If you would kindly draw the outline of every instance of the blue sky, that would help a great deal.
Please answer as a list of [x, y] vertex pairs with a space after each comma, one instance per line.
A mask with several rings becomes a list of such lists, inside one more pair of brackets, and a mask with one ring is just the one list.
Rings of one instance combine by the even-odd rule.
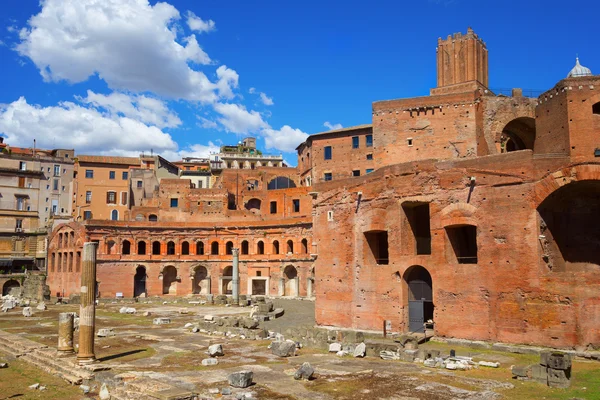
[[3, 0], [0, 4], [0, 133], [13, 145], [31, 147], [34, 137], [41, 148], [69, 147], [81, 154], [133, 155], [151, 149], [173, 160], [186, 156], [205, 156], [222, 144], [232, 144], [246, 136], [259, 137], [259, 147], [270, 153], [281, 154], [294, 166], [296, 161], [294, 149], [308, 134], [371, 122], [371, 103], [378, 100], [427, 95], [435, 83], [435, 50], [437, 38], [472, 27], [488, 46], [490, 87], [546, 90], [565, 77], [574, 64], [576, 54], [595, 73], [600, 73], [600, 54], [596, 37], [600, 4], [587, 0], [570, 3], [555, 1], [424, 0], [407, 2], [391, 1], [207, 1], [173, 0], [162, 3], [144, 0], [44, 0]]

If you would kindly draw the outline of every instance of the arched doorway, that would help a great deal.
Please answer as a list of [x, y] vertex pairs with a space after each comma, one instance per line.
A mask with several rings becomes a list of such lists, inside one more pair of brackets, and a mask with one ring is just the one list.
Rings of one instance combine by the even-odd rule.
[[432, 279], [428, 271], [422, 266], [415, 265], [407, 269], [404, 275], [404, 279], [407, 285], [408, 306], [409, 332], [420, 333], [425, 333], [425, 321], [433, 320], [434, 310], [433, 300]]
[[298, 281], [297, 276], [298, 278], [297, 270], [293, 265], [289, 265], [285, 267], [283, 274], [283, 296], [298, 296]]
[[163, 269], [163, 294], [169, 294], [173, 295], [177, 294], [177, 269], [173, 266], [168, 266]]
[[502, 132], [501, 142], [502, 152], [509, 152], [527, 149], [533, 150], [534, 146], [536, 133], [535, 120], [529, 117], [520, 117], [509, 122], [504, 128]]
[[4, 283], [2, 290], [2, 295], [5, 296], [10, 294], [15, 296], [19, 296], [21, 291], [19, 282], [13, 279], [11, 279]]
[[600, 265], [600, 211], [600, 181], [594, 180], [583, 180], [564, 185], [547, 196], [537, 208], [539, 215], [540, 243], [543, 250], [543, 261], [549, 269], [555, 272], [573, 271], [573, 267], [578, 271], [595, 271]]
[[202, 266], [197, 266], [194, 271], [193, 280], [193, 294], [210, 294], [210, 281], [208, 278], [208, 272], [206, 267]]
[[232, 294], [232, 266], [228, 266], [224, 268], [221, 279], [221, 294]]
[[115, 221], [119, 219], [119, 215], [118, 210], [112, 210], [111, 215], [111, 220]]
[[138, 297], [146, 294], [146, 276], [147, 278], [146, 269], [144, 266], [138, 266], [136, 269], [136, 273], [134, 276], [134, 297]]

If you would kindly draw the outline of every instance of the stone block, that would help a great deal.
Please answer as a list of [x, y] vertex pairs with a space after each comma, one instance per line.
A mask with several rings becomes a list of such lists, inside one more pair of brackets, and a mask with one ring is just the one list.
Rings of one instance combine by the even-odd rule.
[[223, 348], [221, 344], [215, 344], [208, 347], [208, 353], [211, 357], [222, 356], [224, 355], [223, 350]]
[[547, 370], [547, 382], [548, 386], [555, 388], [568, 388], [570, 385], [570, 372], [568, 375], [566, 370], [549, 368]]
[[116, 335], [113, 329], [114, 328], [100, 328], [97, 333], [97, 337], [111, 337]]
[[47, 308], [46, 304], [43, 302], [41, 302], [37, 305], [36, 309], [40, 311], [45, 311]]
[[214, 320], [214, 316], [212, 315], [205, 315], [204, 317], [204, 321], [212, 321]]
[[254, 318], [244, 318], [243, 320], [242, 318], [241, 325], [242, 327], [248, 329], [254, 329], [258, 328], [259, 324], [259, 322], [258, 321], [253, 319]]
[[26, 317], [31, 317], [33, 315], [32, 308], [30, 307], [24, 307], [22, 311], [23, 316]]
[[339, 343], [333, 343], [329, 344], [329, 352], [333, 352], [337, 353], [337, 352], [341, 351], [342, 347], [343, 346]]
[[499, 368], [500, 364], [497, 362], [479, 361], [478, 365], [481, 366], [493, 368]]
[[359, 344], [355, 347], [353, 354], [354, 357], [365, 357], [366, 353], [366, 346], [364, 342]]
[[412, 354], [405, 352], [403, 352], [399, 354], [400, 358], [400, 360], [407, 362], [414, 362], [415, 357], [414, 354]]
[[170, 318], [162, 317], [158, 317], [160, 318], [154, 318], [153, 323], [155, 325], [157, 325], [170, 324], [171, 322]]
[[[427, 367], [435, 368], [437, 365], [436, 361], [433, 359], [427, 359], [424, 361], [424, 365]], [[448, 369], [450, 369], [449, 367]]]
[[572, 365], [571, 355], [564, 353], [553, 352], [555, 353], [547, 353], [546, 358], [542, 355], [541, 359], [545, 359], [544, 362], [540, 362], [540, 364], [545, 365], [550, 368], [557, 370], [569, 370]]
[[202, 360], [202, 365], [205, 366], [213, 366], [218, 364], [218, 360], [215, 358], [208, 358]]
[[296, 344], [293, 342], [284, 341], [286, 342], [271, 342], [271, 353], [280, 357], [290, 357], [295, 355], [296, 349]]
[[248, 387], [252, 384], [253, 376], [253, 371], [239, 371], [241, 372], [236, 372], [229, 375], [228, 380], [230, 386], [240, 388], [244, 388]]
[[531, 376], [533, 380], [539, 383], [546, 385], [548, 384], [548, 378], [547, 367], [542, 365], [537, 364], [531, 366]]
[[304, 362], [294, 375], [294, 379], [297, 380], [311, 380], [314, 374], [314, 370], [310, 364], [311, 363], [305, 362]]
[[531, 366], [512, 366], [511, 369], [512, 377], [516, 379], [517, 378], [528, 378], [531, 370]]

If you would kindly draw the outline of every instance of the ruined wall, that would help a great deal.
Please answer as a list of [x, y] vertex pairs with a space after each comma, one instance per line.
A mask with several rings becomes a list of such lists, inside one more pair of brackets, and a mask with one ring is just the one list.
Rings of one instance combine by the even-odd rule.
[[48, 244], [47, 285], [49, 286], [51, 296], [60, 296], [64, 295], [68, 296], [73, 293], [78, 293], [81, 283], [81, 257], [83, 249], [83, 245], [88, 239], [84, 226], [76, 222], [58, 225], [51, 233], [48, 239]]
[[477, 109], [481, 107], [479, 90], [465, 93], [383, 101], [373, 103], [374, 158], [378, 167], [400, 163], [426, 159], [454, 159], [474, 157], [477, 155]]
[[[535, 167], [537, 161], [530, 152], [518, 152], [463, 161], [415, 162], [380, 169], [368, 177], [319, 185], [314, 221], [318, 257], [316, 263], [317, 324], [380, 331], [384, 320], [391, 320], [393, 331], [408, 332], [408, 275], [415, 266], [423, 266], [432, 278], [435, 330], [437, 335], [474, 339], [565, 347], [600, 343], [599, 321], [600, 279], [597, 257], [583, 266], [570, 265], [563, 271], [552, 270], [545, 263], [544, 250], [539, 239], [541, 232], [538, 210], [541, 186], [547, 195], [555, 189], [548, 183], [540, 183], [549, 176], [544, 169], [555, 168], [558, 161], [541, 160], [543, 167]], [[407, 208], [415, 204], [429, 204], [431, 254], [418, 254], [414, 244], [414, 235], [407, 221]], [[461, 263], [452, 242], [451, 230], [466, 225], [476, 226], [476, 262]], [[371, 252], [365, 232], [388, 231], [388, 263], [377, 263]], [[578, 175], [587, 180], [600, 171], [595, 165], [585, 177], [581, 166]]]

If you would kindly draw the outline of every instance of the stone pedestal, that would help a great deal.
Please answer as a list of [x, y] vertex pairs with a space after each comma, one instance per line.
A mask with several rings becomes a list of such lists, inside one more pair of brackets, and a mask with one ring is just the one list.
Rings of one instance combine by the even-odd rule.
[[57, 348], [59, 356], [65, 356], [70, 355], [74, 353], [73, 341], [74, 323], [74, 317], [72, 313], [59, 313], [58, 336], [58, 348]]
[[79, 348], [77, 358], [79, 364], [87, 364], [96, 361], [94, 350], [95, 318], [96, 269], [96, 253], [98, 244], [94, 242], [86, 242], [83, 247], [81, 280], [80, 299], [81, 302], [80, 309], [79, 336]]

